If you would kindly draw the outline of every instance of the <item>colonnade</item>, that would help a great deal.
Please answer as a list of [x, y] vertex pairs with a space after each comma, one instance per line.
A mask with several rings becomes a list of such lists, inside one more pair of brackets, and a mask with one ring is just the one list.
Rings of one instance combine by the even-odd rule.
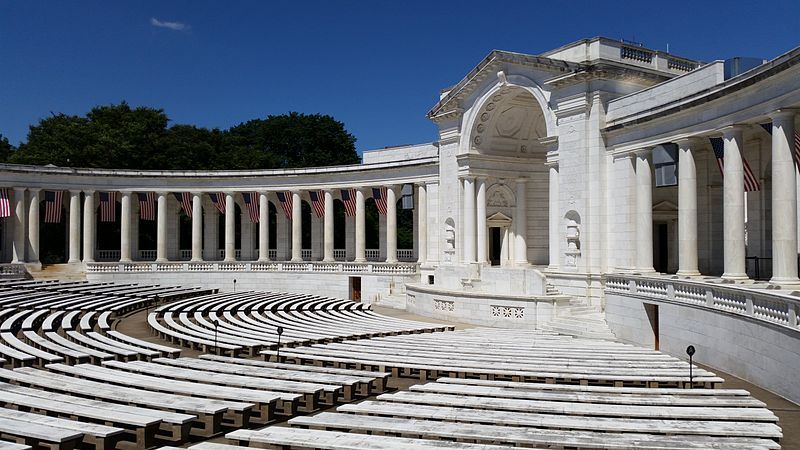
[[[39, 207], [42, 188], [13, 187], [13, 199], [14, 213], [12, 219], [13, 229], [12, 262], [39, 263]], [[97, 232], [95, 222], [95, 190], [69, 190], [69, 204], [68, 263], [95, 262], [95, 252]], [[132, 200], [137, 194], [131, 190], [119, 191], [120, 211], [120, 262], [132, 262], [132, 221], [134, 217]], [[398, 263], [397, 234], [397, 186], [386, 186], [386, 196], [385, 263]], [[355, 192], [355, 211], [354, 262], [366, 262], [366, 191], [372, 188], [352, 188]], [[191, 262], [204, 262], [203, 247], [203, 191], [191, 192]], [[171, 237], [168, 232], [167, 202], [170, 191], [156, 191], [156, 262], [168, 262], [167, 242]], [[291, 227], [291, 261], [299, 262], [304, 260], [302, 252], [302, 190], [286, 191], [291, 196], [292, 204], [290, 217]], [[322, 261], [329, 262], [334, 261], [334, 189], [321, 189], [324, 200]], [[427, 189], [424, 183], [416, 184], [417, 210], [416, 237], [418, 246], [418, 262], [424, 262], [427, 258]], [[269, 261], [269, 211], [270, 195], [277, 191], [256, 191], [259, 208], [259, 218], [258, 261], [264, 262]], [[224, 261], [236, 261], [235, 234], [235, 195], [238, 191], [225, 191], [225, 197]]]
[[[794, 157], [795, 111], [778, 110], [768, 116], [772, 119], [771, 143], [772, 203], [772, 282], [776, 284], [800, 284], [798, 277], [797, 222], [797, 179]], [[723, 185], [723, 240], [724, 266], [722, 278], [734, 281], [748, 279], [746, 272], [744, 174], [742, 158], [744, 125], [737, 124], [721, 129], [724, 148]], [[703, 141], [698, 137], [687, 137], [675, 141], [678, 147], [678, 275], [699, 276], [698, 251], [698, 218], [696, 153]], [[635, 151], [635, 165], [626, 165], [635, 169], [635, 270], [639, 272], [653, 272], [653, 237], [651, 148]]]
[[[462, 263], [486, 263], [488, 259], [487, 194], [487, 179], [483, 177], [463, 176], [461, 180], [463, 197], [462, 256]], [[529, 264], [527, 252], [527, 178], [519, 177], [514, 180], [516, 184], [514, 213], [513, 218], [514, 240], [513, 264], [519, 266], [525, 266]]]

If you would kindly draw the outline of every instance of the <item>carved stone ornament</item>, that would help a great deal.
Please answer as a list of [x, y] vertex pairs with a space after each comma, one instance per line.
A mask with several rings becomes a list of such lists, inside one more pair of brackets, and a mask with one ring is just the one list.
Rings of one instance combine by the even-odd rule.
[[495, 190], [487, 200], [487, 205], [494, 207], [507, 207], [511, 206], [509, 201], [501, 190]]

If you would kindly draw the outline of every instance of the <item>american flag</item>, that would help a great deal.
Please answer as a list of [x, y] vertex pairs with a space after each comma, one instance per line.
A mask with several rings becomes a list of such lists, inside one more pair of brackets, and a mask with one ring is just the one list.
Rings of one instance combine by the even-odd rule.
[[60, 223], [61, 221], [62, 205], [63, 191], [45, 191], [45, 214], [44, 223]]
[[355, 189], [342, 189], [340, 192], [342, 201], [345, 208], [345, 212], [346, 216], [355, 216], [356, 212], [356, 196]]
[[246, 192], [242, 194], [243, 196], [243, 200], [248, 210], [251, 222], [252, 223], [259, 223], [259, 205], [258, 200], [260, 195], [256, 192], [248, 193]]
[[100, 206], [100, 222], [116, 222], [116, 192], [99, 192]]
[[323, 191], [310, 191], [309, 196], [315, 213], [317, 217], [324, 217], [325, 200]]
[[376, 204], [379, 214], [383, 215], [387, 214], [387, 187], [381, 187], [379, 188], [372, 188], [372, 197]]
[[137, 193], [139, 203], [140, 217], [143, 220], [155, 220], [155, 195], [153, 192], [141, 193]]
[[8, 188], [0, 188], [0, 217], [4, 218], [7, 217], [11, 217], [12, 214], [11, 211], [10, 203], [8, 195]]
[[226, 210], [226, 199], [224, 193], [209, 193], [209, 197], [214, 205], [219, 211], [221, 214], [225, 214]]
[[[742, 161], [744, 172], [744, 188], [746, 192], [760, 191], [761, 187], [760, 184], [743, 155], [742, 156]], [[724, 143], [722, 138], [710, 138], [711, 143], [719, 169], [722, 176], [724, 179]]]
[[179, 203], [184, 213], [187, 217], [191, 218], [192, 216], [193, 207], [192, 202], [191, 193], [187, 192], [180, 193], [174, 193], [175, 198]]
[[281, 204], [287, 219], [291, 220], [292, 216], [292, 193], [288, 191], [284, 192], [276, 192], [277, 197]]
[[[794, 160], [796, 165], [800, 168], [800, 132], [796, 131], [794, 133], [794, 150], [793, 154]], [[772, 123], [764, 123], [766, 124], [761, 124], [762, 128], [766, 131], [771, 135], [772, 133]]]

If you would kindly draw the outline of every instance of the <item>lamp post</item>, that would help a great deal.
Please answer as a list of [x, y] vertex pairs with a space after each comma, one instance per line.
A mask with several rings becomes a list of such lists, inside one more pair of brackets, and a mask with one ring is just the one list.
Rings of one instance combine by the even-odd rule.
[[236, 290], [236, 286], [237, 280], [235, 279], [233, 279], [233, 291], [235, 294]]
[[218, 341], [218, 327], [219, 323], [216, 319], [213, 321], [215, 333], [215, 337], [214, 341], [215, 345], [215, 352], [218, 356], [219, 354]]
[[689, 345], [686, 350], [687, 355], [688, 353], [689, 359], [689, 371], [690, 385], [690, 389], [693, 388], [693, 366], [692, 359], [693, 361], [693, 356], [695, 353], [695, 349], [693, 345]]
[[284, 330], [282, 326], [278, 326], [277, 328], [278, 340], [276, 354], [276, 358], [278, 363], [280, 363], [280, 346], [281, 336]]

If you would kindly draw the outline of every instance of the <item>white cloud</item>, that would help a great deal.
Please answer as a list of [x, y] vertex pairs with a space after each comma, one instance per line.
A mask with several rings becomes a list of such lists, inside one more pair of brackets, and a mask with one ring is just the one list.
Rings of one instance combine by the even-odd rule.
[[161, 21], [155, 18], [150, 18], [150, 24], [155, 27], [162, 28], [166, 28], [171, 30], [180, 31], [186, 31], [190, 29], [190, 26], [187, 24], [179, 22]]

